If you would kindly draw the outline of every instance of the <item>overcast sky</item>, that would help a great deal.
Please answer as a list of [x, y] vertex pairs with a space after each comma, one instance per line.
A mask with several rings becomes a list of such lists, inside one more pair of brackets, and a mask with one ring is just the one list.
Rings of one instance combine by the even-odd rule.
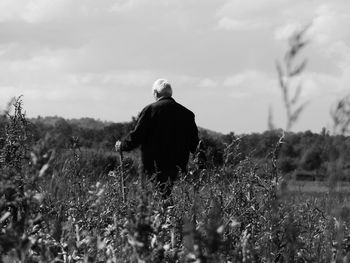
[[118, 122], [131, 120], [146, 105], [152, 102], [151, 89], [152, 83], [158, 78], [167, 78], [174, 88], [174, 98], [195, 113], [197, 125], [225, 133], [232, 131], [236, 133], [259, 132], [267, 129], [269, 107], [272, 108], [275, 126], [285, 128], [286, 122], [275, 66], [276, 60], [281, 60], [287, 47], [287, 38], [295, 31], [312, 22], [306, 37], [310, 42], [300, 55], [308, 59], [309, 63], [302, 77], [303, 88], [301, 100], [310, 102], [293, 130], [311, 130], [318, 132], [324, 127], [331, 128], [330, 109], [335, 102], [350, 91], [350, 0], [323, 1], [319, 0], [127, 0], [0, 0], [0, 107], [4, 108], [8, 100], [13, 96], [24, 95], [24, 106], [28, 116], [49, 116], [56, 115], [68, 118], [90, 117]]

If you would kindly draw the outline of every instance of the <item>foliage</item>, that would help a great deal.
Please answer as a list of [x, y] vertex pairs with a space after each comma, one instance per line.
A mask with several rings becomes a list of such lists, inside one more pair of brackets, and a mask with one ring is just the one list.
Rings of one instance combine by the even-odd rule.
[[[209, 157], [205, 166], [198, 164], [200, 153], [191, 161], [189, 173], [180, 175], [168, 200], [163, 199], [152, 179], [137, 173], [136, 160], [132, 156], [127, 158], [122, 168], [115, 154], [81, 147], [78, 138], [73, 136], [61, 144], [62, 149], [54, 149], [52, 138], [45, 136], [33, 144], [29, 133], [35, 131], [26, 120], [20, 99], [13, 104], [14, 111], [6, 116], [6, 124], [1, 134], [0, 241], [0, 262], [332, 262], [344, 262], [349, 259], [349, 236], [350, 208], [345, 205], [350, 201], [346, 193], [331, 192], [322, 195], [290, 192], [279, 171], [278, 158], [283, 153], [288, 134], [284, 137], [277, 131], [267, 136], [263, 146], [268, 148], [263, 159], [263, 165], [259, 165], [248, 146], [248, 137], [229, 136], [225, 138], [226, 145], [222, 148], [222, 164], [213, 164]], [[127, 187], [126, 200], [123, 199], [121, 177], [123, 175]], [[66, 123], [60, 121], [60, 129], [72, 135]], [[246, 150], [246, 154], [239, 154], [242, 149]], [[309, 142], [314, 142], [310, 133]], [[264, 153], [260, 148], [259, 155]]]
[[331, 116], [333, 120], [333, 132], [337, 134], [348, 134], [349, 132], [350, 118], [349, 119], [350, 113], [350, 95], [348, 95], [336, 102], [336, 106], [331, 111]]
[[[39, 118], [28, 120], [35, 145], [42, 145], [44, 152], [54, 148], [60, 157], [69, 154], [69, 148], [72, 143], [72, 137], [78, 138], [78, 144], [84, 157], [87, 155], [95, 155], [97, 159], [102, 158], [101, 161], [94, 162], [100, 170], [110, 169], [116, 162], [113, 157], [114, 144], [116, 140], [125, 136], [133, 127], [133, 122], [125, 123], [108, 123], [83, 119], [79, 120], [66, 120], [62, 118], [54, 117]], [[312, 159], [314, 155], [309, 155], [310, 150], [316, 148], [318, 153], [314, 158], [320, 158], [322, 165], [318, 171], [322, 176], [322, 178], [329, 178], [333, 172], [327, 168], [328, 164], [331, 165], [341, 162], [343, 167], [347, 167], [350, 162], [350, 142], [348, 138], [342, 135], [330, 135], [328, 131], [324, 129], [319, 133], [315, 133], [308, 131], [295, 133], [291, 132], [286, 132], [285, 140], [281, 148], [281, 152], [277, 159], [283, 176], [288, 176], [296, 170], [305, 168], [304, 161], [308, 156]], [[238, 139], [240, 143], [236, 145], [237, 149], [230, 149], [235, 151], [234, 157], [236, 164], [248, 156], [263, 165], [267, 153], [278, 139], [282, 130], [271, 130], [261, 133], [257, 133], [237, 135], [232, 133], [224, 135], [219, 133], [215, 133], [205, 129], [199, 129], [199, 134], [202, 141], [202, 151], [206, 158], [205, 165], [209, 168], [213, 168], [222, 166], [225, 160], [225, 152], [231, 143]], [[136, 168], [140, 157], [137, 151], [128, 155], [130, 162], [135, 163]], [[317, 167], [310, 167], [311, 170], [316, 172]], [[345, 170], [344, 179], [348, 177]], [[1, 122], [4, 128], [5, 121]]]
[[304, 155], [301, 161], [301, 167], [305, 170], [309, 170], [307, 171], [314, 170], [318, 170], [322, 163], [321, 154], [321, 149], [317, 146], [313, 146], [313, 147], [307, 150]]

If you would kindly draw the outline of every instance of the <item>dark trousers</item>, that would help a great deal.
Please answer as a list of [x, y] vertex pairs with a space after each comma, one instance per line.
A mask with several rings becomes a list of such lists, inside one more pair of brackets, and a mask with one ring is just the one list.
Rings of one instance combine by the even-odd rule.
[[178, 176], [178, 170], [164, 170], [156, 172], [156, 176], [155, 179], [163, 198], [163, 199], [167, 199], [170, 196], [174, 183]]

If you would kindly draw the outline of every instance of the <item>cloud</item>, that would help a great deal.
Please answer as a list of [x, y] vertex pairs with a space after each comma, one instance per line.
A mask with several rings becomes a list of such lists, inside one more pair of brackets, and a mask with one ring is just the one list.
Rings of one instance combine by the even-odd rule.
[[293, 34], [299, 32], [304, 29], [306, 25], [303, 25], [299, 22], [294, 22], [292, 23], [288, 23], [285, 25], [277, 27], [274, 32], [274, 39], [281, 41], [285, 41], [289, 39]]
[[[277, 81], [277, 76], [271, 76], [261, 71], [258, 71], [251, 69], [223, 78], [222, 85], [225, 89], [225, 93], [234, 98], [239, 99], [245, 98], [246, 99], [259, 97], [261, 99], [265, 99], [274, 98], [280, 100], [281, 91]], [[300, 100], [305, 101], [312, 101], [321, 98], [327, 98], [335, 100], [339, 94], [346, 94], [350, 85], [350, 66], [343, 72], [335, 75], [317, 72], [306, 72], [298, 78], [292, 78], [289, 87], [289, 92], [292, 96], [295, 92], [297, 86], [300, 82], [302, 88]]]
[[214, 80], [209, 78], [203, 78], [205, 79], [201, 79], [198, 84], [198, 87], [206, 89], [212, 89], [217, 87], [218, 85], [217, 81]]
[[121, 0], [117, 1], [112, 5], [111, 10], [113, 12], [123, 13], [124, 12], [128, 12], [136, 8], [140, 8], [143, 5], [147, 4], [148, 1], [142, 0], [124, 0], [120, 1]]
[[9, 21], [21, 21], [29, 23], [36, 24], [47, 22], [58, 21], [63, 19], [67, 19], [71, 21], [78, 20], [84, 17], [88, 17], [92, 18], [96, 16], [101, 16], [112, 8], [115, 3], [113, 0], [99, 0], [97, 5], [95, 0], [77, 0], [73, 1], [69, 0], [52, 0], [48, 1], [44, 0], [2, 0], [0, 3], [0, 22]]
[[[326, 3], [322, 1], [320, 2], [310, 2], [306, 4], [299, 4], [292, 6], [293, 12], [289, 11], [287, 12], [288, 16], [284, 18], [279, 18], [279, 23], [275, 23], [275, 29], [274, 33], [275, 39], [285, 41], [296, 31], [298, 31], [308, 25], [312, 25], [307, 32], [307, 35], [314, 41], [318, 43], [326, 43], [332, 40], [342, 38], [349, 38], [350, 36], [347, 29], [350, 25], [350, 4], [343, 1]], [[297, 11], [303, 9], [305, 10], [302, 13]]]
[[218, 28], [222, 28], [228, 30], [240, 31], [253, 30], [266, 27], [266, 23], [262, 23], [258, 21], [252, 20], [246, 19], [248, 20], [242, 20], [234, 19], [226, 17], [224, 17], [220, 19], [218, 23]]
[[[88, 0], [62, 1], [54, 0], [51, 7], [50, 1], [36, 0], [23, 1], [19, 0], [4, 0], [12, 11], [12, 15], [3, 21], [0, 25], [2, 51], [1, 58], [9, 61], [16, 60], [29, 60], [40, 55], [44, 52], [61, 53], [65, 61], [65, 68], [75, 72], [103, 72], [117, 70], [145, 69], [155, 71], [173, 72], [178, 75], [182, 74], [189, 75], [206, 76], [210, 74], [225, 74], [239, 67], [234, 60], [244, 63], [249, 60], [243, 60], [246, 55], [242, 50], [243, 46], [247, 48], [247, 43], [241, 44], [235, 38], [214, 30], [217, 18], [213, 10], [217, 9], [223, 1], [202, 1], [200, 5], [194, 2], [182, 0], [176, 1], [152, 1], [136, 0], [120, 1], [104, 0], [98, 1]], [[249, 56], [253, 56], [260, 51], [251, 45]], [[112, 9], [112, 5], [121, 6], [125, 9], [117, 11]], [[25, 16], [38, 17], [29, 19]], [[68, 58], [63, 54], [71, 54]], [[32, 6], [38, 6], [29, 8], [30, 2]], [[56, 1], [58, 6], [54, 8]]]
[[248, 0], [244, 1], [234, 0], [226, 1], [217, 11], [217, 15], [219, 19], [218, 26], [220, 28], [228, 30], [250, 30], [255, 29], [268, 28], [275, 23], [275, 19], [277, 12], [276, 10], [280, 9], [285, 5], [286, 1], [284, 0], [272, 0], [260, 1]]
[[342, 93], [344, 91], [344, 87], [341, 83], [342, 76], [335, 76], [327, 74], [320, 73], [314, 72], [309, 72], [304, 74], [301, 81], [302, 87], [301, 98], [312, 101], [313, 99], [323, 97], [327, 97], [331, 98], [336, 94]]
[[15, 95], [12, 94], [16, 94], [16, 89], [14, 87], [10, 86], [0, 86], [0, 105], [2, 105], [6, 104], [9, 100], [10, 99]]
[[151, 89], [151, 85], [158, 75], [157, 73], [145, 70], [112, 70], [104, 72], [76, 72], [65, 69], [69, 59], [69, 54], [65, 54], [49, 52], [47, 54], [33, 57], [27, 60], [15, 60], [11, 62], [0, 62], [0, 70], [3, 76], [0, 80], [0, 87], [3, 93], [8, 93], [7, 97], [17, 96], [23, 94], [31, 99], [37, 98], [38, 99], [42, 98], [52, 100], [61, 100], [82, 97], [93, 99], [93, 98], [102, 97], [108, 93], [114, 93], [122, 91], [128, 91], [131, 95], [133, 90], [137, 90], [149, 86], [149, 94]]
[[136, 89], [141, 87], [145, 87], [149, 86], [149, 92], [151, 89], [151, 85], [156, 78], [156, 73], [144, 70], [126, 70], [124, 71], [113, 71], [101, 73], [82, 73], [78, 74], [70, 75], [69, 79], [76, 85], [83, 85], [87, 87], [98, 87], [102, 89], [107, 88], [129, 89], [133, 88]]
[[[311, 59], [311, 69], [308, 68], [305, 73], [305, 96], [324, 96], [338, 92], [344, 94], [345, 86], [350, 84], [346, 77], [349, 73], [350, 61], [350, 34], [348, 28], [350, 28], [350, 2], [341, 0], [330, 2], [323, 1], [319, 2], [310, 2], [306, 5], [310, 11], [305, 13], [309, 13], [310, 27], [306, 33], [305, 39], [309, 40], [307, 58]], [[306, 25], [302, 21], [307, 21], [304, 13], [300, 14], [296, 12], [295, 18], [290, 17], [285, 23], [275, 29], [274, 34], [274, 38], [279, 41], [285, 41], [296, 31], [301, 29]], [[321, 64], [325, 68], [325, 72], [321, 72]]]
[[70, 1], [66, 0], [52, 0], [48, 1], [42, 0], [3, 0], [0, 4], [0, 21], [19, 21], [21, 20], [30, 23], [36, 23], [43, 22], [54, 19], [58, 17], [61, 17], [65, 14], [63, 10], [70, 10]]
[[242, 72], [226, 78], [223, 82], [223, 86], [230, 89], [230, 96], [235, 97], [241, 97], [256, 96], [270, 94], [276, 94], [277, 90], [277, 80], [260, 71], [252, 70], [247, 70]]
[[306, 1], [298, 0], [294, 1], [286, 0], [271, 0], [261, 1], [249, 0], [245, 1], [233, 0], [227, 0], [217, 11], [218, 23], [218, 27], [224, 29], [231, 30], [272, 29], [276, 39], [285, 40], [295, 30], [308, 24], [313, 23], [313, 30], [322, 42], [323, 37], [327, 39], [329, 34], [333, 35], [338, 35], [344, 37], [350, 21], [349, 18], [350, 2], [346, 0], [333, 1], [331, 2], [325, 0], [317, 1]]
[[321, 5], [316, 11], [316, 15], [313, 20], [312, 28], [310, 30], [311, 38], [314, 39], [315, 43], [323, 53], [323, 54], [331, 59], [336, 61], [337, 66], [341, 69], [346, 68], [350, 63], [350, 34], [348, 30], [350, 26], [350, 3], [342, 5], [342, 8], [335, 3]]
[[305, 79], [309, 81], [305, 83], [306, 87], [310, 86], [314, 90], [313, 96], [328, 98], [333, 98], [346, 95], [350, 93], [349, 86], [350, 88], [350, 65], [349, 65], [336, 75], [327, 74], [323, 73], [313, 72], [305, 74]]

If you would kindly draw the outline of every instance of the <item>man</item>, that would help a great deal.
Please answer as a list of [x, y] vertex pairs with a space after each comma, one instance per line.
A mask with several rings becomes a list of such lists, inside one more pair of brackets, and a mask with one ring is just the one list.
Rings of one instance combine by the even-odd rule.
[[[130, 151], [141, 145], [141, 151], [143, 171], [149, 175], [156, 173], [156, 180], [161, 184], [163, 192], [166, 196], [170, 194], [171, 188], [173, 183], [177, 178], [179, 170], [186, 172], [190, 152], [194, 153], [198, 143], [198, 130], [195, 121], [195, 115], [189, 110], [175, 101], [172, 97], [172, 88], [169, 82], [164, 79], [157, 79], [152, 88], [153, 95], [156, 101], [143, 109], [138, 119], [135, 129], [130, 133], [126, 139], [116, 142], [115, 147], [117, 151]], [[167, 182], [170, 187], [163, 187]]]

